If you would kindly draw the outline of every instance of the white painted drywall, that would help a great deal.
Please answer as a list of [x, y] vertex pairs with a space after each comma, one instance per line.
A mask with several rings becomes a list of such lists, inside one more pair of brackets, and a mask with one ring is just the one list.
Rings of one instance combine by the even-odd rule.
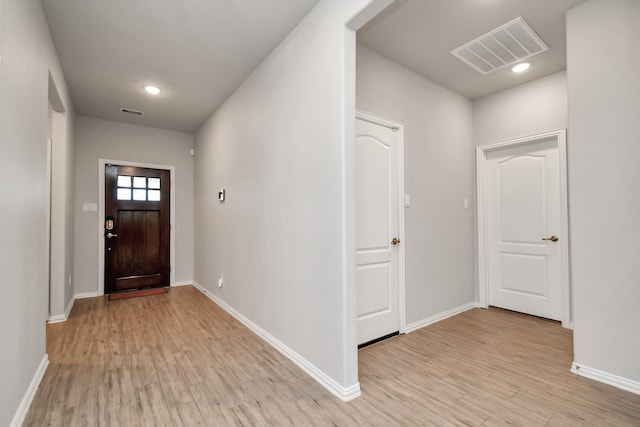
[[[366, 0], [353, 1], [323, 0], [200, 129], [196, 136], [195, 189], [195, 224], [198, 231], [195, 242], [195, 280], [296, 353], [345, 390], [358, 385], [355, 322], [355, 203], [354, 198], [355, 34], [344, 26], [359, 10], [376, 1]], [[226, 201], [219, 204], [216, 193], [226, 188]], [[224, 273], [224, 288], [218, 288], [216, 280]]]
[[572, 279], [574, 310], [574, 361], [578, 364], [640, 383], [640, 335], [637, 330], [640, 323], [640, 197], [640, 166], [640, 81], [637, 76], [640, 65], [640, 3], [636, 0], [591, 0], [567, 12], [569, 123], [569, 183]]
[[84, 203], [98, 204], [98, 159], [105, 159], [172, 166], [175, 166], [175, 189], [176, 201], [175, 248], [176, 254], [175, 277], [176, 283], [193, 281], [193, 158], [189, 152], [193, 147], [193, 136], [188, 134], [120, 123], [81, 116], [76, 118], [76, 142], [75, 221], [75, 291], [79, 294], [88, 294], [98, 292], [98, 238], [98, 212], [83, 212], [82, 207]]
[[[45, 355], [45, 328], [48, 311], [48, 265], [46, 244], [48, 188], [47, 182], [48, 92], [49, 72], [56, 84], [62, 102], [67, 110], [66, 127], [72, 123], [74, 112], [39, 0], [3, 0], [1, 21], [2, 59], [0, 66], [0, 157], [4, 165], [0, 169], [0, 198], [2, 205], [0, 212], [0, 270], [2, 297], [0, 301], [0, 340], [2, 347], [0, 354], [0, 426], [19, 421], [21, 403]], [[65, 137], [63, 151], [73, 148], [72, 132]]]
[[[472, 102], [412, 72], [358, 44], [357, 53], [357, 109], [405, 124], [405, 192], [411, 196], [411, 207], [405, 208], [406, 292], [406, 319], [408, 324], [420, 321], [474, 301], [474, 241], [473, 216], [474, 154], [472, 136]], [[470, 208], [466, 211], [462, 202], [468, 198]]]
[[[73, 111], [68, 111], [64, 106], [59, 104], [52, 110], [51, 137], [51, 213], [50, 290], [49, 317], [63, 316], [75, 292], [73, 285], [73, 249], [74, 211], [73, 207], [74, 197], [73, 193], [75, 170], [75, 146], [73, 134]], [[57, 91], [56, 82], [49, 81], [50, 90]]]
[[563, 128], [567, 127], [568, 114], [567, 99], [567, 79], [566, 70], [480, 99], [474, 100], [473, 105], [473, 131], [475, 145], [480, 146]]

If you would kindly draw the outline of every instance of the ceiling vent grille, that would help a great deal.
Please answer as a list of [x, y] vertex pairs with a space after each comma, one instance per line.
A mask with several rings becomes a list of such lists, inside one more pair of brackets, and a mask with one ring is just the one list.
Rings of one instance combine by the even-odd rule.
[[141, 116], [144, 114], [142, 111], [126, 108], [120, 108], [121, 113], [125, 113], [134, 115]]
[[484, 75], [548, 50], [549, 48], [521, 17], [517, 18], [470, 42], [451, 51], [453, 55], [479, 72]]

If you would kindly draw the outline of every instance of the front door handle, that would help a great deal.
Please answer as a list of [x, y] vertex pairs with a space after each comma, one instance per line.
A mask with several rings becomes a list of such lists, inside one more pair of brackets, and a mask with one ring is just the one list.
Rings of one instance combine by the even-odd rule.
[[114, 233], [109, 232], [105, 234], [106, 238], [110, 239], [118, 236], [118, 235]]
[[392, 246], [393, 244], [394, 246], [399, 244], [400, 242], [400, 240], [396, 237], [394, 237], [391, 242]]
[[543, 241], [549, 241], [556, 242], [560, 239], [557, 236], [553, 235], [551, 237], [547, 238], [542, 238]]

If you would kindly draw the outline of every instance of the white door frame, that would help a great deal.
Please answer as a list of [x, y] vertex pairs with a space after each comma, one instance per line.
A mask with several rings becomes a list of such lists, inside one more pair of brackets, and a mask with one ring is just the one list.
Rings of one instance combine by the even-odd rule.
[[51, 236], [52, 208], [51, 210], [52, 194], [52, 149], [53, 145], [52, 136], [52, 132], [53, 108], [50, 102], [48, 104], [48, 133], [46, 149], [46, 224], [45, 241], [46, 261], [47, 267], [46, 271], [47, 275], [47, 319], [49, 320], [52, 315], [51, 303], [52, 291], [51, 287], [52, 283], [51, 266], [51, 243], [52, 241]]
[[98, 240], [98, 296], [104, 295], [104, 253], [104, 249], [105, 197], [105, 166], [109, 164], [165, 170], [170, 170], [170, 236], [170, 286], [175, 286], [175, 166], [171, 165], [163, 165], [143, 163], [120, 160], [102, 159], [98, 159], [98, 222], [97, 226]]
[[559, 162], [561, 225], [560, 238], [563, 242], [561, 255], [562, 319], [562, 326], [568, 328], [572, 327], [571, 312], [571, 299], [569, 269], [568, 206], [567, 178], [566, 135], [566, 129], [561, 129], [519, 138], [493, 144], [476, 147], [477, 208], [478, 222], [477, 226], [478, 254], [478, 269], [479, 305], [488, 309], [489, 301], [489, 293], [488, 220], [488, 205], [486, 198], [487, 184], [486, 180], [487, 168], [487, 155], [493, 151], [509, 147], [515, 147], [526, 144], [530, 144], [555, 138], [558, 146]]
[[406, 323], [405, 308], [406, 304], [405, 297], [405, 233], [404, 196], [404, 125], [396, 122], [358, 110], [356, 112], [356, 118], [371, 123], [386, 127], [398, 133], [399, 139], [398, 171], [399, 175], [398, 203], [399, 209], [398, 215], [400, 244], [398, 248], [398, 270], [399, 274], [398, 281], [398, 299], [399, 333], [402, 334], [406, 332]]

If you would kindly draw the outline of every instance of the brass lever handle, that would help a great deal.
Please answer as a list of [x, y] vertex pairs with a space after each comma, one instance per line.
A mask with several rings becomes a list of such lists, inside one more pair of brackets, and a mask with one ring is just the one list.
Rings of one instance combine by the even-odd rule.
[[394, 237], [391, 242], [392, 245], [398, 245], [400, 242], [400, 240], [396, 237]]
[[547, 238], [542, 238], [543, 241], [549, 241], [556, 242], [560, 239], [557, 236], [553, 235], [551, 237]]
[[105, 234], [106, 238], [110, 239], [111, 238], [116, 237], [119, 235], [109, 232]]

